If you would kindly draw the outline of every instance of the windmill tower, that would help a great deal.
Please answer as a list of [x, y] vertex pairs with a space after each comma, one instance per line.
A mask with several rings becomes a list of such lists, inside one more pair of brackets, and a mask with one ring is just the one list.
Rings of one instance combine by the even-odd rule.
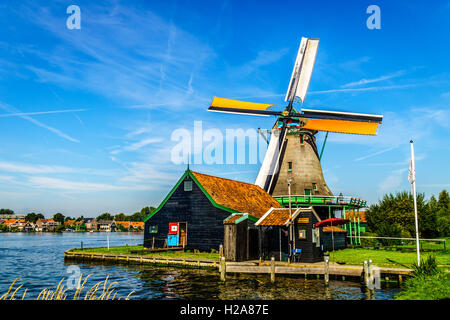
[[288, 104], [283, 111], [271, 110], [274, 104], [255, 103], [214, 97], [208, 111], [267, 116], [273, 115], [278, 117], [270, 133], [271, 137], [267, 151], [255, 183], [273, 196], [277, 197], [289, 195], [311, 195], [334, 196], [324, 179], [320, 161], [326, 139], [319, 155], [315, 135], [320, 131], [330, 132], [365, 135], [376, 135], [378, 126], [382, 121], [383, 116], [355, 113], [306, 109], [302, 108], [299, 113], [294, 107], [294, 102], [303, 105], [308, 88], [314, 65], [319, 42], [319, 39], [302, 38], [285, 99]]

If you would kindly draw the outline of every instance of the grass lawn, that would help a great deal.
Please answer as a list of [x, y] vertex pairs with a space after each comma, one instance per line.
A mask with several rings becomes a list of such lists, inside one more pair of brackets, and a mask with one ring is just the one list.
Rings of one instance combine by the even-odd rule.
[[[145, 257], [152, 257], [175, 258], [193, 259], [208, 260], [219, 260], [219, 253], [204, 252], [194, 253], [187, 250], [186, 252], [176, 251], [172, 251], [152, 252], [138, 253]], [[110, 247], [109, 250], [105, 247], [84, 249], [73, 249], [74, 252], [98, 253], [113, 254], [137, 254], [135, 253], [131, 253], [132, 250], [142, 250], [144, 246], [121, 246], [119, 247]]]
[[[334, 251], [334, 253], [330, 252], [330, 261], [341, 263], [357, 265], [362, 265], [364, 261], [371, 259], [374, 265], [379, 266], [399, 268], [410, 268], [413, 263], [417, 261], [417, 257], [415, 252], [403, 252], [380, 249], [362, 248], [348, 249]], [[443, 268], [450, 269], [450, 252], [437, 252], [433, 253], [421, 252], [421, 258], [424, 259], [431, 254], [435, 255], [439, 267]]]

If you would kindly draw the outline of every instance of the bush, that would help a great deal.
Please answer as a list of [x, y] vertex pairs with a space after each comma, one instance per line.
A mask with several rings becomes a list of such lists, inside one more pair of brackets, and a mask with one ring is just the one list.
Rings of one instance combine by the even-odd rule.
[[420, 266], [415, 262], [412, 266], [413, 270], [413, 276], [416, 277], [421, 277], [432, 276], [438, 273], [439, 271], [437, 264], [436, 259], [434, 255], [429, 255], [426, 260], [421, 259]]

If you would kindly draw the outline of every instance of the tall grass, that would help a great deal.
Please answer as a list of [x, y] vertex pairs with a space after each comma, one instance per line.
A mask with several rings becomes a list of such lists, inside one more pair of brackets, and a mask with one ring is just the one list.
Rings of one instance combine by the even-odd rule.
[[421, 259], [420, 267], [417, 263], [412, 264], [413, 272], [413, 276], [406, 281], [405, 286], [402, 291], [395, 296], [395, 300], [427, 300], [450, 299], [450, 274], [439, 269], [438, 269], [435, 256], [430, 255], [426, 260]]
[[[88, 290], [82, 294], [83, 290], [85, 287], [86, 282], [91, 275], [87, 275], [83, 280], [83, 275], [81, 274], [78, 280], [77, 288], [72, 298], [74, 300], [115, 300], [116, 298], [117, 290], [111, 287], [114, 285], [119, 283], [115, 282], [108, 283], [108, 275], [105, 280], [96, 283]], [[36, 300], [67, 300], [68, 296], [67, 292], [68, 288], [64, 288], [62, 284], [64, 277], [58, 284], [55, 290], [43, 289], [37, 296]], [[6, 293], [0, 296], [0, 300], [18, 300], [16, 296], [23, 285], [21, 285], [14, 289], [14, 285], [21, 278], [19, 277], [13, 281]], [[28, 289], [25, 289], [21, 296], [20, 300], [24, 300]], [[129, 298], [134, 291], [133, 291], [124, 299], [129, 301]], [[121, 300], [120, 296], [117, 300]]]

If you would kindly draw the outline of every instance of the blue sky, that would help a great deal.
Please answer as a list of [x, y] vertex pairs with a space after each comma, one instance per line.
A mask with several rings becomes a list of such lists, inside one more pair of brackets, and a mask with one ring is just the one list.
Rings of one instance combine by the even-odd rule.
[[[314, 71], [304, 106], [320, 109], [379, 114], [385, 115], [378, 136], [359, 136], [330, 133], [322, 161], [325, 178], [333, 193], [360, 196], [373, 204], [386, 193], [410, 189], [407, 178], [410, 154], [409, 139], [415, 139], [417, 189], [428, 197], [450, 187], [449, 159], [450, 107], [450, 1], [282, 1], [203, 1], [1, 1], [0, 13], [0, 207], [10, 208], [19, 213], [34, 211], [50, 216], [57, 212], [72, 215], [96, 216], [103, 212], [132, 213], [147, 205], [157, 206], [186, 168], [185, 164], [175, 165], [170, 160], [170, 151], [176, 143], [170, 138], [173, 131], [182, 127], [192, 132], [195, 121], [202, 121], [204, 129], [216, 128], [224, 132], [228, 128], [254, 129], [271, 127], [275, 119], [214, 113], [206, 111], [213, 96], [232, 98], [282, 105], [301, 36], [321, 38]], [[253, 183], [260, 164], [232, 165], [203, 165], [191, 166], [198, 171]], [[66, 29], [67, 6], [75, 4], [81, 8], [81, 30]], [[368, 30], [366, 8], [373, 3], [381, 8], [381, 30]], [[317, 137], [319, 149], [325, 136], [321, 132]]]

